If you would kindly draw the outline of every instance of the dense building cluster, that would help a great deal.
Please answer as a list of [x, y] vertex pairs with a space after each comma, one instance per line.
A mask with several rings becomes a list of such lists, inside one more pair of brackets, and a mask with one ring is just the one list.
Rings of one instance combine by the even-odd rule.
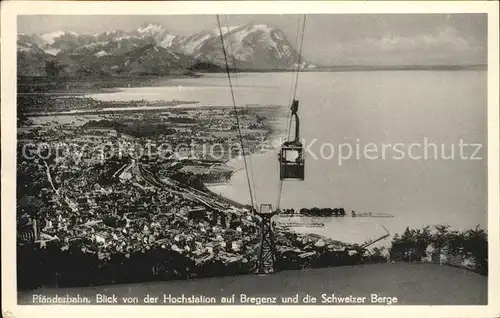
[[[203, 147], [218, 144], [230, 150], [230, 144], [238, 140], [232, 123], [235, 119], [226, 111], [215, 109], [171, 109], [160, 114], [134, 113], [126, 117], [121, 113], [110, 115], [48, 117], [33, 117], [33, 123], [18, 130], [18, 231], [19, 257], [25, 259], [28, 267], [38, 263], [42, 269], [45, 255], [73, 255], [72, 260], [94, 259], [101, 264], [114, 263], [117, 256], [124, 267], [128, 260], [160, 250], [175, 254], [179, 262], [193, 262], [199, 270], [205, 264], [217, 261], [251, 268], [254, 252], [249, 252], [258, 242], [258, 223], [249, 209], [235, 207], [200, 187], [194, 187], [193, 180], [202, 185], [206, 182], [226, 182], [234, 169], [224, 164], [230, 154], [222, 154], [225, 159], [211, 158]], [[263, 121], [263, 117], [248, 112], [242, 115], [245, 132], [255, 141], [269, 133], [268, 124]], [[156, 133], [153, 137], [140, 135], [139, 130], [154, 126], [166, 126], [170, 133], [152, 130]], [[164, 266], [159, 261], [145, 267], [158, 274]], [[166, 143], [171, 147], [161, 156], [153, 150]], [[64, 277], [65, 268], [47, 270], [48, 276], [55, 271]]]

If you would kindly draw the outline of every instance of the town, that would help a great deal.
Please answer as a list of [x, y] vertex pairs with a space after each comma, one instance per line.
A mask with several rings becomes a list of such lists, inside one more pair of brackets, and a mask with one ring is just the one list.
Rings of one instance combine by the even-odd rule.
[[[133, 279], [184, 278], [250, 273], [255, 265], [259, 240], [259, 222], [251, 206], [246, 206], [222, 197], [207, 189], [206, 184], [227, 182], [236, 169], [226, 163], [245, 154], [262, 151], [262, 141], [280, 134], [277, 123], [285, 114], [282, 107], [248, 107], [240, 111], [241, 126], [248, 143], [242, 148], [239, 142], [233, 110], [221, 107], [185, 108], [177, 106], [157, 112], [118, 112], [102, 115], [77, 115], [69, 116], [31, 117], [32, 122], [18, 130], [18, 218], [19, 258], [40, 262], [44, 255], [60, 255], [62, 262], [51, 261], [50, 269], [40, 263], [41, 277], [51, 277], [57, 273], [57, 284], [92, 284], [91, 279], [82, 273], [76, 277], [68, 271], [88, 271], [108, 269], [107, 275], [92, 276], [95, 284], [125, 282], [126, 265], [145, 269]], [[287, 267], [304, 266], [306, 261], [314, 252], [297, 248], [297, 244], [329, 250], [333, 253], [347, 253], [347, 245], [319, 237], [294, 233], [283, 227], [278, 233], [280, 249]], [[32, 284], [38, 284], [28, 271], [23, 277]], [[302, 261], [302, 265], [297, 260], [289, 261], [292, 256]], [[119, 265], [122, 270], [109, 270]], [[81, 264], [68, 265], [76, 260]], [[54, 264], [60, 264], [61, 268], [56, 269]]]

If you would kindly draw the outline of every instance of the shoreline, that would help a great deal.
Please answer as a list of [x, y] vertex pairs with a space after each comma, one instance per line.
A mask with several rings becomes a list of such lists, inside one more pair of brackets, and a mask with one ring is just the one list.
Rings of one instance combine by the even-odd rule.
[[[36, 113], [27, 113], [26, 116], [31, 117], [40, 117], [63, 116], [91, 115], [111, 114], [115, 114], [121, 112], [131, 112], [151, 111], [160, 111], [166, 108], [166, 110], [175, 108], [180, 109], [177, 105], [167, 105], [163, 106], [150, 106], [128, 107], [117, 107], [116, 109], [110, 108], [99, 109], [89, 110], [75, 110], [58, 112]], [[186, 105], [199, 103], [194, 101], [183, 103], [178, 105]]]
[[[24, 114], [29, 118], [61, 116], [98, 115], [117, 114], [121, 112], [131, 112], [154, 111], [170, 110], [172, 109], [181, 110], [197, 108], [200, 108], [208, 110], [213, 109], [224, 109], [233, 106], [225, 105], [203, 105], [198, 101], [164, 101], [167, 103], [177, 102], [178, 104], [174, 105], [156, 106], [143, 106], [121, 107], [109, 107], [101, 109], [95, 109], [89, 110], [83, 109], [81, 110], [77, 109], [68, 111], [50, 112], [32, 112]], [[279, 105], [245, 105], [245, 108], [252, 108], [281, 107], [286, 107]]]
[[[220, 194], [214, 189], [217, 187], [231, 187], [233, 182], [236, 175], [245, 169], [245, 165], [243, 160], [243, 156], [240, 157], [228, 159], [225, 164], [235, 169], [232, 173], [230, 178], [228, 182], [214, 185], [215, 184], [206, 184], [205, 187], [210, 193], [215, 195], [218, 197], [222, 197], [233, 202], [237, 202], [237, 201], [231, 198], [224, 196], [221, 192]], [[245, 154], [245, 157], [249, 158], [252, 156], [262, 156], [274, 151], [281, 146], [271, 148], [266, 148], [266, 150], [262, 150], [251, 153]], [[278, 133], [273, 135], [271, 131], [270, 141], [272, 145], [276, 140], [282, 140], [286, 137], [286, 133]], [[238, 201], [238, 203], [244, 206], [246, 205], [250, 205], [250, 203], [245, 204]]]

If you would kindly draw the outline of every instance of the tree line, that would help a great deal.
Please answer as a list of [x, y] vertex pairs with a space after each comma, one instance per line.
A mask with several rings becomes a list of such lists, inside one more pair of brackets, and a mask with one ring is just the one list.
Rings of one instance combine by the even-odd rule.
[[394, 234], [389, 251], [389, 259], [393, 261], [414, 262], [432, 262], [468, 268], [480, 274], [487, 275], [488, 271], [488, 248], [487, 233], [478, 226], [476, 228], [463, 231], [452, 230], [449, 225], [438, 225], [433, 227], [427, 226], [420, 229], [410, 229], [408, 226], [402, 234]]

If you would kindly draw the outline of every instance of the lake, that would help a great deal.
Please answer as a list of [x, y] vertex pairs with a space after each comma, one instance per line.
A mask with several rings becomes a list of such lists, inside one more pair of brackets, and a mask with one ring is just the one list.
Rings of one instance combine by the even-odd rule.
[[[325, 207], [344, 207], [350, 216], [351, 209], [361, 213], [391, 213], [395, 218], [329, 218], [324, 228], [300, 228], [296, 230], [313, 232], [343, 240], [362, 242], [383, 233], [382, 224], [392, 233], [403, 231], [406, 226], [419, 227], [426, 225], [448, 224], [457, 229], [487, 226], [487, 70], [470, 71], [387, 71], [357, 72], [306, 72], [300, 74], [297, 95], [300, 101], [301, 135], [305, 145], [313, 143], [306, 154], [306, 180], [301, 182], [284, 182], [280, 208]], [[227, 79], [222, 73], [201, 78], [172, 80], [168, 87], [125, 88], [118, 92], [94, 94], [87, 96], [103, 100], [197, 100], [200, 106], [233, 106]], [[233, 77], [236, 105], [290, 105], [292, 73], [242, 73]], [[276, 206], [278, 190], [278, 173], [277, 150], [251, 156], [257, 204], [270, 203]], [[214, 186], [212, 190], [239, 202], [250, 203], [245, 171], [241, 170], [234, 174], [230, 184]], [[339, 148], [342, 143], [345, 156], [350, 144], [353, 154], [350, 158], [339, 160]], [[232, 165], [242, 167], [242, 160], [233, 160]], [[464, 146], [460, 151], [460, 144], [479, 144], [478, 146]], [[356, 156], [356, 146], [359, 150], [360, 156]], [[367, 156], [363, 151], [370, 148]]]

